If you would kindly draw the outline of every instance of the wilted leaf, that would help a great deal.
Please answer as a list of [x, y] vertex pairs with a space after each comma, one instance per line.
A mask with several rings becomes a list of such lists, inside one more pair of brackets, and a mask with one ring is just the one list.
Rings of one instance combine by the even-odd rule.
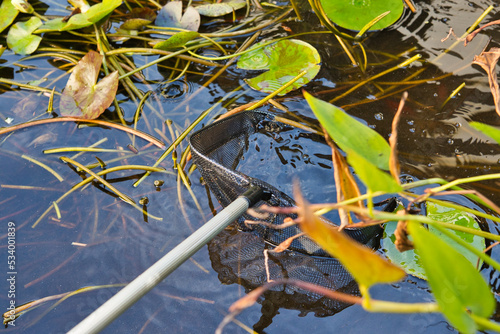
[[19, 12], [12, 4], [12, 2], [8, 0], [3, 0], [0, 6], [0, 33], [8, 27], [14, 20], [18, 14]]
[[495, 68], [499, 58], [500, 58], [500, 48], [491, 48], [488, 52], [483, 52], [479, 55], [474, 57], [473, 63], [481, 66], [487, 73], [489, 82], [490, 90], [493, 96], [495, 105], [496, 112], [500, 117], [500, 92], [496, 72]]
[[337, 0], [320, 0], [323, 9], [328, 18], [336, 24], [344, 28], [359, 31], [367, 24], [378, 16], [388, 11], [391, 12], [369, 29], [371, 30], [377, 30], [385, 28], [397, 21], [402, 14], [404, 8], [403, 1], [399, 0], [357, 0], [353, 1]]
[[183, 16], [182, 11], [182, 1], [173, 1], [166, 4], [159, 12], [155, 22], [156, 26], [167, 27], [171, 27], [184, 29], [194, 31], [198, 31], [200, 24], [201, 19], [199, 14], [197, 10], [190, 6], [185, 11]]
[[103, 0], [103, 2], [92, 6], [84, 13], [80, 13], [72, 16], [66, 23], [63, 18], [59, 18], [48, 21], [35, 32], [39, 33], [51, 31], [66, 31], [80, 29], [96, 23], [107, 16], [115, 9], [121, 5], [122, 0]]
[[381, 170], [376, 166], [353, 150], [350, 150], [346, 152], [347, 154], [347, 159], [349, 163], [354, 169], [356, 173], [370, 191], [374, 192], [379, 191], [390, 193], [397, 193], [402, 191], [402, 187], [393, 177]]
[[118, 86], [118, 74], [116, 71], [105, 77], [96, 84], [101, 66], [102, 62], [102, 56], [98, 53], [94, 51], [90, 51], [87, 55], [84, 56], [74, 68], [61, 97], [60, 104], [60, 111], [62, 115], [81, 117], [87, 119], [94, 119], [104, 112], [111, 104], [116, 94]]
[[180, 47], [184, 45], [188, 42], [196, 38], [200, 35], [198, 32], [192, 31], [184, 31], [176, 34], [172, 36], [168, 39], [164, 41], [162, 41], [154, 45], [154, 49], [168, 50], [168, 49]]
[[[279, 94], [281, 96], [306, 84], [314, 78], [319, 71], [321, 59], [316, 49], [309, 44], [299, 40], [291, 39], [276, 42], [255, 50], [248, 52], [241, 56], [237, 63], [238, 68], [249, 70], [269, 70], [254, 78], [244, 80], [254, 89], [268, 93], [272, 93], [294, 78], [301, 72], [305, 70], [308, 72]], [[263, 44], [265, 42], [259, 42], [256, 46]]]
[[[332, 153], [332, 160], [334, 168], [334, 176], [337, 193], [337, 202], [361, 196], [359, 188], [354, 178], [344, 157], [340, 153], [333, 143], [331, 143]], [[349, 211], [339, 208], [339, 213], [341, 220], [341, 227], [343, 228], [352, 223], [352, 219]], [[364, 208], [363, 201], [359, 201], [354, 204], [361, 208]]]
[[28, 21], [24, 22], [18, 22], [13, 25], [10, 29], [7, 36], [7, 43], [8, 47], [16, 53], [19, 54], [25, 55], [33, 53], [38, 47], [42, 39], [40, 36], [32, 35], [32, 34], [38, 27], [42, 25], [42, 21], [36, 17], [31, 17]]
[[459, 252], [449, 245], [439, 237], [428, 231], [418, 223], [411, 223], [408, 227], [421, 262], [427, 276], [429, 284], [441, 311], [454, 327], [463, 333], [475, 333], [478, 329], [469, 312], [481, 317], [490, 317], [495, 309], [496, 303], [488, 285], [481, 275], [469, 261]]
[[313, 213], [308, 204], [303, 198], [299, 190], [295, 190], [295, 198], [298, 207], [299, 221], [300, 228], [326, 251], [340, 261], [344, 267], [348, 270], [358, 283], [368, 288], [374, 284], [381, 283], [391, 283], [400, 280], [405, 276], [405, 272], [400, 268], [392, 264], [375, 253], [367, 247], [355, 241], [335, 228], [323, 222]]
[[318, 99], [304, 91], [304, 95], [311, 108], [321, 124], [327, 131], [330, 136], [334, 141], [344, 152], [353, 151], [381, 169], [388, 170], [389, 168], [390, 146], [382, 136], [372, 129], [358, 121], [346, 113], [341, 109], [327, 102]]
[[217, 17], [232, 13], [232, 12], [245, 7], [246, 5], [246, 1], [238, 0], [229, 1], [220, 3], [201, 5], [196, 7], [197, 11], [202, 15], [210, 17]]
[[120, 27], [120, 29], [131, 30], [138, 30], [142, 29], [146, 25], [151, 24], [156, 18], [156, 13], [152, 9], [148, 8], [134, 8], [130, 14], [130, 18], [125, 21]]
[[[424, 269], [419, 259], [414, 250], [410, 250], [402, 253], [397, 250], [394, 244], [396, 239], [395, 234], [396, 225], [393, 223], [386, 224], [382, 241], [387, 257], [393, 262], [398, 264], [405, 269], [407, 273], [423, 279], [427, 279]], [[427, 206], [427, 216], [435, 220], [451, 224], [480, 230], [479, 226], [473, 215], [459, 210], [439, 205], [428, 201]], [[429, 231], [446, 242], [464, 256], [472, 265], [476, 266], [478, 257], [434, 228], [433, 226], [429, 226]], [[450, 230], [450, 232], [482, 252], [486, 247], [484, 238], [459, 231]]]

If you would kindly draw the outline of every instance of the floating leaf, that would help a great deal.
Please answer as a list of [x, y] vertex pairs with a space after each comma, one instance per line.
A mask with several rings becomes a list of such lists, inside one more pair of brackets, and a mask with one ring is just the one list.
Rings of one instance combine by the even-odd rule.
[[454, 327], [463, 333], [475, 333], [478, 329], [469, 312], [481, 317], [489, 318], [495, 309], [496, 303], [488, 285], [481, 275], [469, 261], [458, 251], [449, 245], [439, 237], [428, 231], [418, 223], [410, 223], [408, 228], [413, 239], [417, 253], [427, 276], [429, 284], [441, 311]]
[[229, 1], [220, 3], [201, 5], [196, 7], [197, 11], [202, 15], [210, 17], [217, 17], [232, 13], [232, 12], [245, 7], [246, 5], [246, 1], [236, 0]]
[[385, 170], [389, 170], [390, 146], [382, 136], [372, 129], [358, 121], [346, 113], [341, 109], [331, 104], [316, 98], [305, 91], [304, 95], [311, 108], [321, 124], [326, 130], [335, 143], [345, 152], [349, 151], [353, 151], [379, 168]]
[[195, 38], [199, 37], [200, 33], [193, 31], [183, 31], [185, 32], [180, 32], [174, 35], [168, 39], [155, 44], [154, 49], [168, 50], [168, 49], [181, 47], [187, 43]]
[[499, 144], [500, 144], [500, 129], [483, 123], [477, 122], [469, 122], [470, 126], [483, 133], [490, 137], [494, 140]]
[[96, 23], [107, 16], [115, 9], [121, 5], [122, 0], [103, 0], [103, 2], [92, 6], [84, 13], [80, 13], [72, 16], [67, 22], [62, 18], [53, 19], [47, 22], [35, 32], [38, 33], [53, 31], [66, 31], [80, 29]]
[[370, 30], [377, 30], [385, 28], [391, 25], [401, 17], [404, 8], [403, 1], [399, 0], [354, 0], [350, 1], [340, 0], [319, 0], [327, 17], [336, 24], [344, 28], [357, 31], [361, 30], [368, 23], [378, 16], [389, 11], [391, 12], [370, 28]]
[[199, 12], [191, 6], [186, 9], [183, 16], [182, 13], [182, 1], [173, 1], [166, 4], [159, 12], [155, 22], [156, 26], [179, 28], [194, 31], [198, 31], [201, 21]]
[[[239, 68], [249, 70], [262, 70], [267, 69], [270, 71], [265, 72], [254, 78], [244, 80], [254, 89], [268, 93], [272, 93], [294, 78], [301, 72], [305, 70], [308, 72], [279, 94], [281, 96], [306, 84], [314, 78], [319, 71], [321, 59], [316, 49], [309, 44], [299, 40], [291, 39], [276, 42], [255, 50], [246, 53], [239, 58], [237, 65]], [[265, 42], [259, 42], [256, 46], [263, 44]]]
[[374, 192], [379, 191], [383, 191], [389, 193], [397, 193], [403, 190], [402, 189], [401, 185], [390, 175], [381, 170], [376, 166], [353, 150], [350, 150], [346, 152], [347, 154], [347, 159], [349, 163], [354, 169], [359, 177], [370, 191]]
[[[361, 196], [359, 188], [345, 159], [333, 143], [331, 143], [332, 151], [332, 160], [334, 171], [334, 177], [337, 193], [337, 202], [339, 202]], [[350, 212], [340, 207], [338, 210], [341, 221], [341, 227], [343, 228], [353, 223]], [[363, 201], [358, 201], [352, 205], [354, 205], [364, 209]]]
[[355, 241], [336, 228], [323, 222], [320, 218], [313, 213], [308, 204], [303, 198], [300, 191], [295, 190], [295, 198], [299, 211], [299, 219], [300, 228], [326, 251], [339, 260], [342, 264], [351, 274], [359, 284], [368, 288], [373, 285], [379, 283], [391, 283], [400, 280], [405, 276], [405, 272], [400, 268], [392, 264], [375, 253], [367, 247]]
[[[413, 249], [402, 253], [397, 250], [394, 244], [395, 240], [394, 232], [396, 227], [395, 223], [386, 224], [382, 241], [387, 257], [393, 262], [398, 264], [405, 269], [407, 273], [423, 279], [427, 279], [424, 269]], [[427, 201], [427, 216], [434, 220], [475, 229], [480, 230], [478, 223], [473, 215], [462, 211]], [[475, 267], [479, 258], [461, 245], [444, 235], [432, 226], [429, 226], [429, 231], [448, 243], [452, 247], [462, 254]], [[455, 230], [449, 231], [482, 252], [486, 246], [484, 238]]]
[[24, 22], [18, 22], [13, 25], [10, 29], [7, 36], [7, 44], [10, 49], [16, 53], [19, 54], [25, 55], [33, 53], [38, 47], [42, 39], [40, 36], [32, 35], [35, 30], [42, 25], [42, 21], [36, 17], [31, 17], [28, 21]]
[[6, 29], [14, 20], [18, 14], [19, 12], [14, 6], [11, 1], [7, 0], [3, 0], [0, 6], [0, 33]]
[[71, 116], [75, 116], [87, 119], [94, 119], [104, 112], [111, 104], [116, 94], [118, 86], [118, 73], [116, 71], [103, 78], [100, 82], [96, 84], [101, 66], [103, 57], [98, 53], [94, 51], [89, 51], [78, 63], [74, 68], [61, 97], [60, 104], [60, 111], [62, 115]]

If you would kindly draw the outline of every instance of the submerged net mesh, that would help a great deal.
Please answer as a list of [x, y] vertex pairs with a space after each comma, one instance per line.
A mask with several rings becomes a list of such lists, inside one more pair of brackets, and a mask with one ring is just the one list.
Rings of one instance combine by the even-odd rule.
[[[261, 180], [236, 171], [237, 166], [245, 151], [248, 150], [249, 136], [256, 133], [277, 131], [286, 125], [275, 120], [273, 115], [264, 112], [246, 111], [218, 121], [193, 134], [190, 139], [193, 159], [197, 166], [203, 178], [219, 202], [224, 207], [228, 205], [253, 185], [259, 186], [266, 192], [271, 194], [270, 198], [257, 204], [256, 208], [264, 202], [270, 206], [287, 207], [295, 206], [295, 202], [291, 197], [267, 183]], [[245, 220], [260, 221], [264, 219], [252, 216], [247, 213], [237, 221], [241, 230], [252, 231], [264, 240], [275, 245], [279, 244], [287, 239], [301, 233], [297, 225], [283, 229], [273, 229], [261, 224], [244, 224]], [[289, 249], [310, 255], [323, 256], [328, 256], [316, 243], [306, 236], [301, 236], [293, 241]], [[359, 242], [369, 245], [382, 230], [378, 225], [361, 229], [345, 229], [346, 233]], [[286, 217], [297, 218], [293, 215], [275, 214], [269, 214], [264, 220], [269, 223], [281, 225]], [[335, 224], [325, 219], [330, 224]]]

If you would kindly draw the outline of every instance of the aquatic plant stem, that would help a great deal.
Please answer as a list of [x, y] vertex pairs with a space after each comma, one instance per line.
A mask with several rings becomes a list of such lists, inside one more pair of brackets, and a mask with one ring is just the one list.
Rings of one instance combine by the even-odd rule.
[[407, 66], [413, 62], [423, 57], [419, 54], [418, 54], [395, 66], [391, 68], [373, 76], [367, 79], [360, 82], [342, 94], [330, 100], [329, 103], [332, 103], [348, 95], [357, 89], [366, 84], [376, 79], [396, 70]]
[[[119, 166], [110, 168], [96, 173], [99, 177], [100, 176], [113, 172], [123, 170], [133, 169], [138, 170], [144, 170], [152, 172], [166, 172], [164, 169], [160, 168], [146, 166], [134, 165], [125, 165], [123, 166]], [[85, 185], [93, 181], [95, 178], [91, 175], [84, 180], [73, 186], [70, 190], [65, 193], [54, 202], [59, 203], [64, 199], [71, 194], [71, 193]], [[52, 203], [42, 214], [35, 222], [32, 226], [34, 229], [38, 224], [50, 211], [53, 207]], [[148, 216], [161, 221], [162, 218], [151, 216], [153, 215], [148, 214]], [[142, 211], [142, 209], [139, 210]]]
[[121, 199], [125, 202], [131, 204], [135, 204], [135, 202], [132, 198], [125, 194], [124, 194], [105, 180], [92, 171], [81, 164], [69, 158], [63, 156], [59, 158], [64, 162], [69, 163], [79, 168], [83, 171], [84, 171], [88, 174], [91, 175], [97, 180], [105, 186], [107, 187], [113, 192]]
[[133, 134], [149, 142], [162, 149], [165, 149], [165, 144], [154, 137], [150, 135], [138, 130], [134, 130], [128, 127], [119, 124], [101, 120], [89, 119], [85, 119], [77, 117], [66, 116], [55, 118], [32, 121], [23, 123], [9, 127], [4, 128], [0, 128], [0, 135], [25, 128], [38, 125], [51, 123], [66, 122], [76, 122], [96, 124], [112, 128]]

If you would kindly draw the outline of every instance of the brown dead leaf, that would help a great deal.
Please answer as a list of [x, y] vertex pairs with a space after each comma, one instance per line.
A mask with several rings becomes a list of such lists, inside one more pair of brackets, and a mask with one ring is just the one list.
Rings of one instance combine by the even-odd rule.
[[[403, 252], [414, 249], [414, 245], [412, 241], [408, 238], [409, 235], [407, 229], [407, 225], [408, 221], [402, 220], [404, 221], [398, 221], [397, 227], [394, 233], [396, 239], [394, 243], [399, 252]], [[405, 210], [400, 210], [396, 213], [399, 215], [403, 215], [406, 214]]]
[[488, 76], [489, 84], [494, 100], [496, 112], [500, 117], [500, 92], [496, 73], [495, 68], [499, 58], [500, 58], [500, 48], [492, 48], [486, 52], [483, 51], [480, 55], [474, 57], [473, 64], [476, 64], [480, 66], [487, 72]]

